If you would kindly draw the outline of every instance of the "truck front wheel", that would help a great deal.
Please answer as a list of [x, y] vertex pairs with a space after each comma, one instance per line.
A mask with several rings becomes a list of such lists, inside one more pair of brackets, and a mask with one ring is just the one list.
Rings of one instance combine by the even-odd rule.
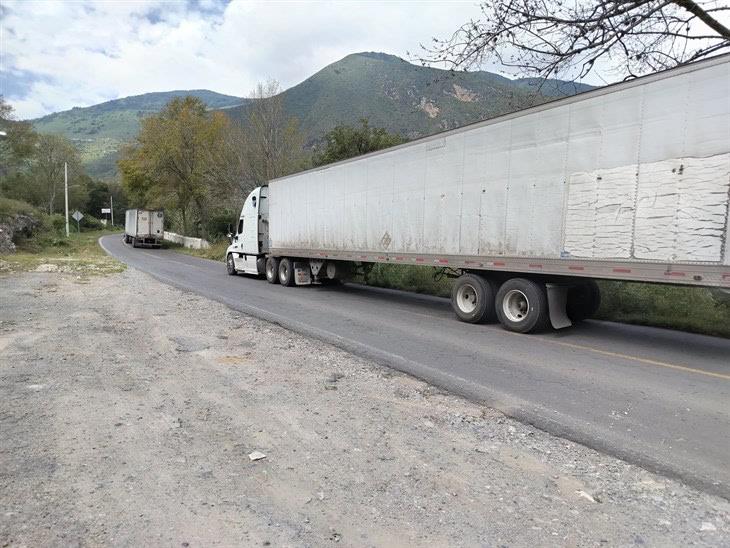
[[269, 283], [274, 284], [279, 283], [279, 260], [273, 257], [268, 257], [266, 261], [265, 270], [266, 278]]
[[495, 290], [492, 282], [478, 275], [468, 273], [459, 277], [453, 285], [451, 299], [452, 307], [459, 320], [470, 323], [481, 323], [495, 320], [494, 298]]
[[522, 278], [514, 278], [506, 281], [500, 288], [495, 299], [496, 314], [501, 324], [508, 330], [520, 333], [527, 333], [546, 329], [549, 324], [548, 304], [545, 284]]
[[228, 275], [236, 275], [237, 273], [235, 268], [235, 264], [232, 252], [227, 255], [226, 263], [227, 271]]
[[281, 285], [286, 286], [293, 286], [295, 283], [295, 277], [293, 261], [288, 258], [282, 258], [279, 264], [278, 271], [279, 281]]

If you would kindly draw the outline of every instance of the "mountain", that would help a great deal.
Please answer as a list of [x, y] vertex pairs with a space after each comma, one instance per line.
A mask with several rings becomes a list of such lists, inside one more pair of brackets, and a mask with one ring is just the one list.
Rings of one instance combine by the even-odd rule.
[[140, 118], [158, 112], [173, 98], [191, 95], [199, 98], [211, 108], [227, 108], [245, 103], [246, 99], [221, 94], [207, 90], [177, 90], [166, 92], [156, 92], [122, 98], [83, 108], [79, 107], [45, 116], [31, 121], [36, 130], [45, 133], [60, 133], [74, 141], [79, 147], [82, 159], [85, 163], [90, 174], [97, 177], [111, 176], [116, 173], [116, 162], [117, 154], [122, 144], [131, 140], [138, 134]]
[[[281, 97], [287, 114], [298, 119], [309, 146], [315, 145], [327, 131], [339, 124], [357, 124], [360, 118], [367, 118], [372, 126], [382, 127], [410, 138], [415, 138], [528, 107], [554, 98], [588, 90], [590, 86], [557, 80], [521, 79], [513, 80], [485, 71], [456, 72], [415, 65], [393, 55], [375, 52], [364, 52], [350, 55], [326, 67], [299, 84], [282, 92]], [[63, 133], [81, 145], [83, 157], [91, 174], [98, 177], [112, 175], [116, 172], [115, 160], [120, 144], [133, 138], [138, 130], [140, 117], [159, 111], [172, 97], [191, 94], [199, 97], [214, 109], [222, 109], [235, 120], [245, 121], [253, 101], [219, 94], [204, 90], [144, 94], [50, 115], [33, 121], [38, 131]]]
[[[350, 55], [324, 68], [303, 82], [283, 92], [282, 97], [288, 115], [297, 117], [310, 145], [316, 142], [326, 132], [339, 124], [356, 124], [361, 117], [369, 118], [371, 125], [385, 128], [411, 138], [415, 138], [528, 107], [552, 98], [584, 91], [591, 86], [556, 80], [546, 80], [538, 93], [539, 79], [512, 80], [486, 71], [456, 72], [415, 65], [395, 56], [376, 52], [364, 52]], [[227, 110], [232, 117], [244, 120], [251, 102]]]

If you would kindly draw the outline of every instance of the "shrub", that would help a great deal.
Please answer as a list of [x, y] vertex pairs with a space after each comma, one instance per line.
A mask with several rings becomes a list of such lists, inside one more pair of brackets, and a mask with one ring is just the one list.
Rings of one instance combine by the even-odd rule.
[[26, 202], [3, 197], [0, 197], [0, 221], [4, 220], [19, 214], [25, 215], [36, 218], [39, 218], [39, 212], [30, 204]]
[[103, 223], [98, 219], [86, 213], [80, 222], [81, 231], [100, 230], [104, 228]]
[[65, 228], [65, 219], [64, 215], [58, 214], [52, 215], [43, 215], [44, 226], [53, 232], [60, 233], [64, 232]]
[[227, 232], [228, 234], [229, 225], [232, 226], [237, 219], [237, 213], [229, 210], [220, 210], [211, 215], [206, 226], [210, 242], [215, 242], [226, 238]]

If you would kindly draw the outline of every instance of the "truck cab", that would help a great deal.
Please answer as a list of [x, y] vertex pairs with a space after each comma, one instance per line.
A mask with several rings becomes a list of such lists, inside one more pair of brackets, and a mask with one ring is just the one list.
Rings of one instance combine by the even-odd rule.
[[226, 251], [226, 260], [228, 273], [232, 275], [239, 273], [258, 275], [264, 274], [265, 258], [269, 245], [269, 223], [268, 186], [256, 187], [249, 195], [244, 202], [236, 227], [229, 236], [231, 242]]

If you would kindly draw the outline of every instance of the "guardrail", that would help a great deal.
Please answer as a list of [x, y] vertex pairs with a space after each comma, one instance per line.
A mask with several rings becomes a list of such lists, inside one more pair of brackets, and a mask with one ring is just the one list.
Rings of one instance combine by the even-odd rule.
[[200, 238], [189, 237], [166, 231], [165, 230], [163, 240], [182, 245], [187, 248], [198, 249], [206, 249], [210, 247], [210, 243], [208, 241]]

